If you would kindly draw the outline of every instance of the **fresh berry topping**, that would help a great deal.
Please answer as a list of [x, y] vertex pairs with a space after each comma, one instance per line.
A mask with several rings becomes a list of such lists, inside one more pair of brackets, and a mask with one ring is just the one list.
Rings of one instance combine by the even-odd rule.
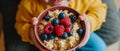
[[83, 34], [84, 30], [81, 28], [77, 30], [77, 32], [79, 35]]
[[66, 26], [69, 26], [71, 22], [71, 19], [68, 17], [66, 17], [62, 19], [61, 18], [60, 23]]
[[46, 40], [47, 40], [47, 34], [41, 34], [41, 36], [40, 36], [43, 41]]
[[54, 26], [51, 24], [47, 24], [46, 26], [45, 24], [44, 31], [46, 34], [51, 34], [54, 30]]
[[65, 32], [69, 33], [71, 31], [71, 27], [69, 26], [65, 28]]
[[46, 17], [45, 15], [45, 20], [49, 21], [50, 17], [48, 14]]
[[68, 35], [65, 31], [62, 37], [64, 39], [65, 39], [69, 36]]
[[74, 15], [70, 15], [70, 18], [73, 24], [77, 19], [78, 18]]
[[60, 13], [59, 15], [59, 19], [63, 19], [66, 15], [64, 13]]
[[59, 24], [59, 20], [56, 18], [55, 17], [52, 21], [52, 23], [54, 26]]
[[74, 33], [70, 32], [68, 34], [69, 36], [73, 36], [71, 35]]
[[55, 33], [58, 34], [56, 35], [61, 37], [63, 35], [64, 31], [64, 26], [62, 25], [56, 25], [55, 28]]
[[51, 34], [48, 36], [50, 40], [53, 40], [54, 39], [54, 35], [52, 34]]

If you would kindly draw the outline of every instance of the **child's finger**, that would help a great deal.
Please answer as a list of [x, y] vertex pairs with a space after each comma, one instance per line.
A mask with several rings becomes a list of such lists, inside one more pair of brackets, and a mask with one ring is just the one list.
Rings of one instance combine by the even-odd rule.
[[78, 18], [80, 21], [84, 21], [84, 16], [83, 15], [79, 15]]
[[32, 25], [36, 25], [38, 23], [38, 19], [35, 17], [33, 17], [32, 20]]

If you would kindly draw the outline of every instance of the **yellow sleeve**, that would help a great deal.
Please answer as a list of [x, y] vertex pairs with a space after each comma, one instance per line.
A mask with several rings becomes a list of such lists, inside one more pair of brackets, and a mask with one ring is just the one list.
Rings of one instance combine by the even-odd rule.
[[32, 13], [31, 9], [28, 7], [31, 7], [26, 4], [27, 5], [27, 9], [24, 5], [24, 2], [21, 2], [18, 7], [18, 10], [16, 16], [16, 20], [15, 27], [19, 35], [21, 36], [22, 40], [23, 41], [32, 43], [32, 42], [29, 38], [29, 33], [31, 24], [31, 20], [33, 16]]
[[[21, 36], [22, 40], [22, 41], [27, 42], [31, 42], [29, 43], [33, 44], [29, 37], [31, 24], [31, 21], [33, 17], [37, 17], [39, 14], [40, 13], [44, 10], [44, 7], [42, 5], [38, 5], [43, 3], [38, 3], [38, 0], [21, 0], [20, 4], [18, 6], [18, 10], [16, 16], [16, 20], [15, 27], [19, 35]], [[38, 8], [40, 9], [37, 9]]]
[[91, 32], [92, 32], [100, 28], [103, 22], [105, 22], [106, 12], [107, 12], [107, 8], [106, 4], [102, 3], [102, 1], [100, 0], [90, 0], [92, 1], [89, 6], [88, 8], [87, 15], [90, 22], [90, 24]]

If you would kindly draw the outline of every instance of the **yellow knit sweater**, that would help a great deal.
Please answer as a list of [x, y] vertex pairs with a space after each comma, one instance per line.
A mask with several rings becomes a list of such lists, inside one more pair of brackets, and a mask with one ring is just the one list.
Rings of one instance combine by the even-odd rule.
[[[31, 20], [33, 17], [37, 17], [42, 11], [48, 8], [50, 8], [50, 6], [48, 4], [44, 3], [39, 0], [21, 0], [20, 5], [19, 3], [18, 10], [16, 16], [16, 20], [15, 27], [18, 33], [21, 37], [23, 41], [27, 42], [31, 42], [31, 40], [29, 38], [29, 31], [31, 24]], [[100, 0], [74, 0], [74, 1], [69, 3], [68, 6], [69, 7], [70, 7], [76, 10], [81, 14], [85, 14], [87, 15], [90, 22], [91, 32], [92, 32], [100, 28], [102, 23], [105, 21], [106, 14], [107, 8], [106, 4], [102, 3], [102, 1]]]

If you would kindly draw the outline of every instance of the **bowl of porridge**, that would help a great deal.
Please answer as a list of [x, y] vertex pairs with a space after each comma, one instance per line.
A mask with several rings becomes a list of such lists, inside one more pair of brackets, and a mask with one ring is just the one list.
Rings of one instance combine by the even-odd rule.
[[78, 12], [71, 8], [63, 6], [54, 6], [56, 7], [52, 7], [45, 10], [41, 13], [40, 14], [37, 18], [39, 20], [37, 24], [34, 27], [34, 32], [35, 32], [34, 36], [37, 43], [34, 44], [41, 50], [48, 50], [52, 51], [50, 50], [57, 51], [62, 51], [67, 50], [65, 51], [74, 50], [78, 47], [80, 48], [81, 47], [84, 45], [85, 45], [85, 44], [89, 38], [90, 28], [88, 19], [86, 17], [82, 17], [82, 18], [78, 15], [80, 15]]

